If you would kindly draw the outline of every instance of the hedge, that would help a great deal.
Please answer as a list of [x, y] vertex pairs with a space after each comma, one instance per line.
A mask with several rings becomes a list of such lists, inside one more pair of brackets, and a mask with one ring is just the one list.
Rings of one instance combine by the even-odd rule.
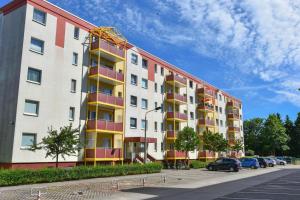
[[0, 186], [9, 186], [26, 184], [45, 183], [64, 181], [104, 177], [121, 176], [138, 174], [142, 174], [157, 173], [161, 172], [162, 166], [157, 163], [149, 163], [151, 164], [142, 165], [138, 164], [128, 165], [104, 166], [88, 167], [90, 166], [83, 166], [71, 168], [48, 168], [36, 170], [25, 169], [5, 170], [0, 170]]
[[197, 169], [204, 168], [207, 166], [208, 162], [199, 161], [197, 160], [193, 160], [192, 162], [191, 160], [190, 167], [191, 168]]

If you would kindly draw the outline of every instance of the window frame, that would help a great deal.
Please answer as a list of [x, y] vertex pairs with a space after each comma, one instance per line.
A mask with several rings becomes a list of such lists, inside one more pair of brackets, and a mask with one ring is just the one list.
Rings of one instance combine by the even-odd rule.
[[[138, 105], [138, 100], [137, 96], [131, 95], [130, 96], [130, 105], [134, 107], [137, 107]], [[132, 98], [135, 98], [135, 105], [133, 104], [132, 103]]]
[[[41, 85], [42, 77], [42, 70], [31, 67], [28, 67], [27, 72], [27, 82], [36, 84]], [[29, 71], [32, 70], [38, 72], [39, 72], [39, 82], [33, 81], [35, 80], [30, 80], [29, 77]]]
[[[71, 79], [71, 87], [70, 92], [72, 93], [76, 93], [77, 87], [77, 81], [75, 79]], [[72, 87], [73, 87], [73, 83], [75, 83], [74, 87], [75, 85], [74, 89], [74, 91]]]
[[[35, 37], [31, 37], [30, 42], [30, 49], [29, 50], [35, 53], [42, 55], [44, 55], [45, 41], [42, 40]], [[36, 50], [32, 48], [32, 41], [35, 40], [41, 42], [42, 42], [42, 48], [41, 46], [42, 51], [41, 52]]]
[[[131, 53], [131, 63], [137, 65], [138, 63], [138, 55], [133, 53]], [[133, 60], [134, 56], [136, 58], [137, 59]]]
[[[72, 65], [77, 66], [78, 66], [78, 62], [79, 58], [78, 60], [79, 56], [77, 52], [73, 52], [72, 57]], [[74, 60], [74, 56], [75, 58], [75, 63]]]
[[[130, 118], [130, 128], [133, 129], [137, 129], [137, 118], [131, 117]], [[135, 126], [132, 126], [132, 122], [131, 124], [132, 120], [136, 121], [135, 122]]]
[[[148, 99], [142, 98], [141, 101], [141, 108], [147, 110], [148, 108]], [[147, 106], [143, 107], [143, 102], [147, 103], [145, 105]]]
[[[24, 110], [23, 114], [28, 116], [32, 116], [37, 117], [39, 116], [39, 112], [40, 102], [35, 100], [27, 99], [25, 99]], [[36, 112], [35, 114], [33, 113], [26, 112], [26, 103], [31, 103], [29, 102], [34, 103], [36, 103]]]
[[37, 143], [37, 134], [35, 133], [23, 132], [21, 138], [21, 142], [20, 149], [23, 150], [29, 150], [30, 148], [30, 146], [23, 146], [23, 136], [25, 135], [29, 136], [29, 135], [34, 137], [34, 141], [33, 141], [32, 145], [36, 145]]
[[[148, 89], [148, 80], [144, 78], [142, 78], [142, 84], [141, 84], [143, 89]], [[143, 83], [147, 84], [144, 86]]]
[[[134, 74], [131, 74], [131, 81], [130, 79], [131, 85], [139, 86], [138, 85], [138, 76]], [[133, 81], [132, 83], [133, 77], [137, 78], [134, 80], [136, 80], [134, 84]]]
[[[71, 107], [73, 106], [69, 107], [69, 121], [75, 121], [75, 107]], [[73, 114], [72, 119], [70, 116], [72, 110], [72, 116]]]
[[[44, 26], [46, 26], [47, 20], [47, 12], [45, 12], [36, 8], [34, 8], [33, 12], [32, 21], [33, 21]], [[35, 12], [39, 12], [44, 14], [44, 22], [41, 22], [37, 20], [34, 18], [35, 14]]]
[[[147, 69], [148, 71], [148, 60], [144, 58], [142, 58], [142, 67], [143, 69]], [[146, 65], [145, 66], [145, 64], [146, 64]]]
[[[74, 39], [79, 40], [80, 34], [80, 28], [75, 26], [74, 27], [74, 35], [73, 33]], [[77, 32], [78, 32], [77, 37], [76, 34]], [[75, 30], [79, 30], [77, 31]]]

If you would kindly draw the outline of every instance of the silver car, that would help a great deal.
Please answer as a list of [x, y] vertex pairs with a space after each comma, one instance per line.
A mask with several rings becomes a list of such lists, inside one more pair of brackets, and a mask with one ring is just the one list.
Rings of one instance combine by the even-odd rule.
[[282, 159], [275, 158], [274, 160], [275, 160], [277, 165], [285, 165], [288, 163], [284, 160], [280, 160]]

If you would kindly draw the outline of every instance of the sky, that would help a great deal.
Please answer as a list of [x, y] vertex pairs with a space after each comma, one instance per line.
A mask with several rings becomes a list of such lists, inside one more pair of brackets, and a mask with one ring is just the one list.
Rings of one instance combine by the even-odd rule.
[[[300, 58], [300, 0], [170, 0], [49, 0], [54, 4], [98, 26], [114, 26], [133, 44], [204, 80], [242, 100], [243, 104], [244, 119], [256, 117], [266, 117], [271, 113], [280, 113], [283, 117], [288, 114], [293, 120], [300, 111]], [[0, 0], [0, 7], [9, 1]]]

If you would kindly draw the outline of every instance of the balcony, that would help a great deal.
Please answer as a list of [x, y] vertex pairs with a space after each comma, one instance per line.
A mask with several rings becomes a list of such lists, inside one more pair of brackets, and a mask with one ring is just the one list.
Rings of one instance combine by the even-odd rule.
[[187, 102], [187, 97], [185, 96], [179, 95], [181, 94], [172, 93], [168, 93], [167, 96], [167, 100], [168, 102], [172, 102], [175, 101], [175, 103], [182, 104], [186, 104]]
[[168, 152], [167, 150], [166, 156], [168, 160], [181, 159], [185, 159], [186, 155], [186, 153], [182, 151], [170, 150]]
[[199, 103], [197, 109], [198, 107], [198, 110], [206, 112], [214, 112], [214, 105], [212, 104], [204, 103], [206, 104], [202, 103]]
[[206, 96], [213, 97], [214, 95], [214, 94], [213, 90], [205, 88], [198, 88], [196, 92], [198, 92], [196, 93], [202, 96]]
[[183, 113], [175, 112], [167, 112], [167, 120], [172, 120], [183, 121], [187, 121], [188, 119], [187, 115]]
[[178, 132], [179, 131], [170, 130], [168, 131], [167, 132], [167, 139], [171, 139], [172, 140], [176, 139]]
[[204, 119], [199, 119], [198, 123], [200, 124], [198, 125], [205, 126], [213, 126], [211, 127], [215, 126], [215, 121], [214, 120]]
[[85, 149], [85, 152], [86, 160], [106, 161], [113, 161], [122, 160], [123, 158], [122, 149], [118, 148], [98, 148], [94, 149]]
[[123, 132], [123, 122], [119, 123], [103, 120], [88, 120], [86, 130], [87, 128], [87, 132], [94, 132], [111, 133], [122, 134]]
[[235, 120], [239, 120], [239, 114], [235, 113], [228, 113], [227, 116], [228, 119]]
[[240, 104], [237, 102], [236, 102], [231, 101], [227, 103], [228, 108], [229, 107], [240, 108]]
[[90, 67], [89, 73], [89, 77], [92, 78], [100, 78], [100, 81], [110, 84], [114, 85], [123, 84], [124, 82], [124, 74], [119, 72], [117, 72], [108, 67], [102, 66], [98, 67], [100, 68], [96, 67]]
[[92, 105], [99, 104], [105, 106], [103, 107], [116, 108], [123, 108], [124, 106], [124, 101], [122, 97], [118, 97], [112, 96], [106, 94], [100, 93], [89, 93], [88, 98], [88, 104]]
[[240, 128], [238, 127], [229, 126], [228, 129], [229, 132], [240, 132]]
[[166, 78], [167, 83], [169, 83], [173, 85], [174, 84], [179, 87], [186, 87], [187, 82], [186, 78], [179, 77], [178, 75], [170, 74], [171, 75], [167, 75]]
[[201, 150], [203, 151], [199, 151], [198, 156], [199, 159], [215, 159], [217, 156], [215, 152], [206, 150]]
[[118, 57], [123, 60], [125, 59], [125, 49], [120, 48], [117, 46], [111, 43], [104, 40], [100, 39], [100, 49], [99, 46], [99, 40], [97, 40], [91, 43], [91, 48], [90, 46], [91, 51], [98, 51], [96, 50], [104, 51], [100, 53], [109, 54], [104, 56], [111, 56], [111, 54]]

